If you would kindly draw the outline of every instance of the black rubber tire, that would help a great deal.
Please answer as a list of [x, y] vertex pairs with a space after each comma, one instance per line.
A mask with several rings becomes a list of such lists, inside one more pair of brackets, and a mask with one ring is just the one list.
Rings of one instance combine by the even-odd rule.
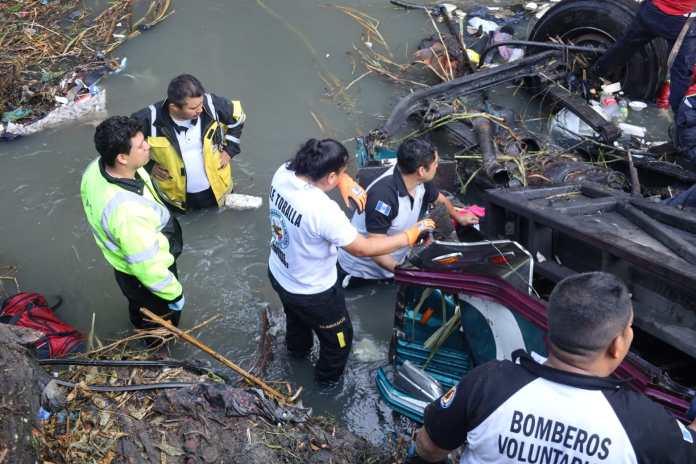
[[[528, 40], [545, 42], [557, 37], [577, 45], [595, 45], [599, 43], [609, 45], [622, 36], [633, 19], [639, 7], [639, 3], [634, 0], [564, 0], [548, 10], [534, 26]], [[667, 73], [666, 63], [669, 52], [667, 41], [657, 38], [635, 53], [624, 69], [615, 72], [617, 78], [621, 81], [623, 90], [629, 98], [653, 101], [657, 92]]]

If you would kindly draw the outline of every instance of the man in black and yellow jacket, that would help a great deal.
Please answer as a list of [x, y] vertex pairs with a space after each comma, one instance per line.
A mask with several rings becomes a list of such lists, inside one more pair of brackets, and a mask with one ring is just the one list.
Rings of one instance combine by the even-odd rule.
[[184, 74], [174, 78], [168, 86], [167, 99], [149, 106], [133, 114], [141, 123], [150, 148], [152, 162], [148, 166], [163, 198], [166, 202], [181, 211], [219, 206], [224, 203], [224, 196], [233, 190], [231, 159], [240, 152], [240, 138], [246, 116], [239, 101], [226, 99], [206, 92], [199, 80], [192, 75]]

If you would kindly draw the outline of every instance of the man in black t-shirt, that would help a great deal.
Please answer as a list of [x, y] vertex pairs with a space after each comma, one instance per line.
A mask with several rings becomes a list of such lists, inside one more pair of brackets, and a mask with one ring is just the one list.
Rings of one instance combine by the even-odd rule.
[[[437, 188], [432, 182], [438, 169], [439, 157], [436, 148], [425, 139], [415, 138], [402, 142], [397, 151], [397, 163], [379, 176], [367, 186], [367, 200], [364, 212], [355, 212], [350, 223], [364, 236], [380, 236], [395, 235], [401, 233], [423, 218], [428, 206], [434, 203], [442, 203], [452, 217], [461, 225], [469, 225], [478, 223], [478, 218], [472, 213], [455, 207]], [[391, 279], [396, 266], [402, 263], [408, 252], [408, 246], [387, 255], [372, 257], [358, 257], [339, 249], [338, 259], [343, 286], [348, 287], [351, 280], [370, 280]]]
[[540, 464], [631, 463], [696, 463], [696, 421], [686, 427], [659, 405], [610, 377], [628, 353], [633, 337], [632, 325], [633, 313], [630, 294], [624, 284], [612, 275], [600, 271], [571, 276], [560, 282], [550, 296], [548, 311], [548, 335], [549, 357], [542, 365], [520, 351], [512, 355], [515, 361], [494, 361], [475, 368], [447, 393], [426, 408], [424, 427], [419, 430], [415, 446], [406, 462], [410, 464], [445, 462], [448, 453], [466, 443], [460, 463], [536, 463]]

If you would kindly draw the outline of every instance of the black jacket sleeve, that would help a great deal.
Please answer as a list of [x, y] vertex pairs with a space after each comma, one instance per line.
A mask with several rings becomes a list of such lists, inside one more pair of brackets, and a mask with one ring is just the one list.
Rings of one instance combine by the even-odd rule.
[[218, 119], [228, 127], [226, 134], [227, 138], [225, 148], [225, 150], [232, 158], [241, 152], [240, 141], [246, 117], [240, 101], [236, 100], [231, 100], [212, 94], [211, 95], [216, 111], [218, 115]]
[[150, 136], [151, 122], [151, 113], [149, 107], [146, 107], [132, 114], [131, 117], [136, 119], [140, 123], [144, 136], [146, 137]]

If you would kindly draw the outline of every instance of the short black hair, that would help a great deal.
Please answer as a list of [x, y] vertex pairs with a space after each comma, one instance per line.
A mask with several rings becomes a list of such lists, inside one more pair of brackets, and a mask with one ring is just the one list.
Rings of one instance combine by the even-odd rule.
[[606, 349], [614, 338], [624, 331], [632, 315], [631, 295], [622, 281], [613, 275], [603, 272], [589, 272], [570, 276], [559, 282], [550, 295], [548, 309], [548, 336], [553, 345], [565, 352], [578, 355], [596, 354]]
[[401, 172], [405, 174], [412, 174], [416, 172], [420, 166], [427, 169], [435, 159], [436, 153], [436, 148], [428, 141], [422, 138], [412, 138], [402, 143], [397, 150], [397, 164]]
[[317, 181], [332, 172], [338, 172], [348, 164], [349, 156], [347, 149], [339, 142], [333, 139], [328, 139], [318, 140], [313, 138], [306, 141], [296, 154], [294, 158], [289, 161], [288, 168], [297, 174], [308, 177], [313, 181]]
[[140, 122], [134, 118], [126, 116], [112, 116], [101, 122], [96, 128], [94, 136], [95, 147], [101, 158], [108, 166], [114, 166], [115, 160], [118, 154], [128, 154], [131, 149], [131, 139], [138, 133], [143, 131]]
[[176, 106], [181, 107], [185, 104], [187, 98], [194, 98], [203, 96], [205, 93], [205, 89], [199, 80], [195, 77], [189, 74], [183, 74], [172, 79], [168, 86], [167, 93], [167, 99], [170, 103], [174, 103]]

